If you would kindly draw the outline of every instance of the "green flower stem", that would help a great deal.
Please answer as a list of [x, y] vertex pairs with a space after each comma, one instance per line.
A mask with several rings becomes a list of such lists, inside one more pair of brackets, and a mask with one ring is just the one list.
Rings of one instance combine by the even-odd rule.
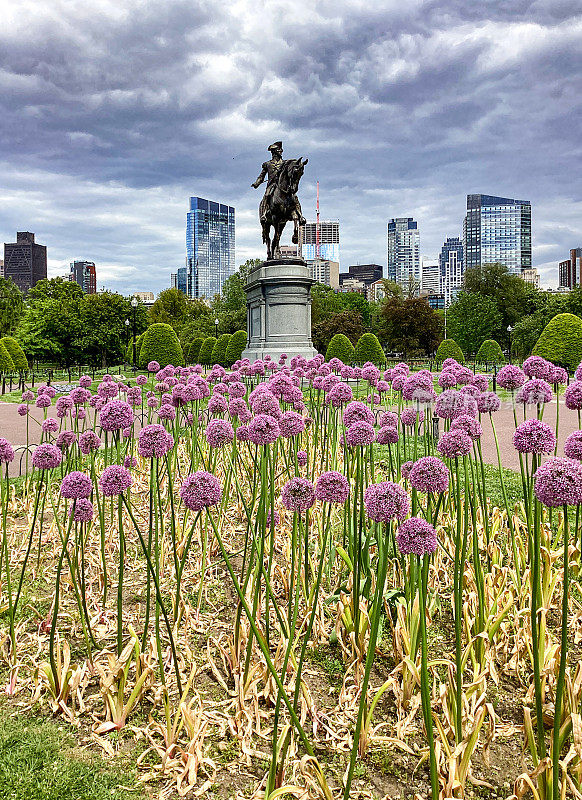
[[431, 800], [439, 800], [439, 786], [437, 766], [435, 752], [431, 698], [431, 687], [430, 674], [428, 668], [428, 655], [426, 621], [426, 598], [428, 587], [429, 553], [424, 553], [421, 569], [420, 557], [417, 556], [418, 568], [421, 578], [421, 583], [419, 587], [420, 613], [421, 657], [421, 692], [424, 721], [429, 747], [429, 760], [431, 784]]
[[559, 671], [556, 687], [553, 732], [552, 755], [552, 800], [560, 800], [559, 777], [560, 735], [560, 725], [562, 714], [562, 704], [564, 689], [568, 642], [568, 592], [569, 580], [568, 571], [569, 567], [568, 560], [569, 538], [568, 513], [568, 507], [564, 504], [563, 511], [563, 579], [561, 621], [561, 637]]

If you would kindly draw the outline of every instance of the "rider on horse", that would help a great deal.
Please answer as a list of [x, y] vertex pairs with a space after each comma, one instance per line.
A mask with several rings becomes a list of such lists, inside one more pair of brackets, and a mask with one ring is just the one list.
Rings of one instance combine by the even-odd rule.
[[[281, 170], [287, 162], [282, 157], [283, 149], [282, 142], [278, 141], [267, 147], [271, 154], [271, 159], [263, 163], [261, 173], [253, 184], [251, 184], [253, 188], [258, 188], [264, 181], [267, 176], [267, 186], [260, 210], [260, 221], [262, 225], [266, 220], [267, 198], [271, 196], [278, 185]], [[293, 217], [296, 218], [298, 225], [304, 225], [306, 221], [302, 214], [301, 206], [296, 194], [293, 194], [294, 210]]]

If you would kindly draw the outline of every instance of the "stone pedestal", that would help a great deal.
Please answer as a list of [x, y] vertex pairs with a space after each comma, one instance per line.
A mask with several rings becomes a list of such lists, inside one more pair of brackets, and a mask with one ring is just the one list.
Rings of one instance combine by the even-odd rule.
[[270, 355], [276, 362], [282, 353], [288, 353], [289, 359], [298, 354], [310, 359], [317, 354], [311, 340], [311, 304], [310, 289], [314, 282], [303, 259], [283, 259], [263, 262], [249, 273], [246, 289], [247, 299], [247, 347], [241, 356], [252, 362]]

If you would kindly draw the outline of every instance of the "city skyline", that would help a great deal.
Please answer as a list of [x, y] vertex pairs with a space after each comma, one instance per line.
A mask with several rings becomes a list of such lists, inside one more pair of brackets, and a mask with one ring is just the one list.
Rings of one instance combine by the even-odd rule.
[[99, 263], [99, 283], [126, 293], [146, 286], [158, 291], [168, 285], [170, 273], [183, 266], [183, 202], [191, 194], [220, 198], [237, 208], [237, 263], [264, 253], [257, 218], [258, 195], [250, 186], [272, 140], [283, 140], [284, 157], [309, 156], [299, 195], [306, 218], [315, 217], [316, 181], [320, 181], [322, 219], [338, 218], [342, 228], [342, 263], [385, 262], [385, 221], [401, 216], [414, 216], [421, 230], [421, 257], [436, 261], [444, 237], [460, 236], [467, 193], [479, 192], [530, 199], [534, 211], [533, 260], [545, 285], [558, 286], [558, 263], [582, 243], [582, 213], [580, 144], [576, 124], [582, 16], [576, 4], [525, 0], [468, 5], [450, 2], [379, 3], [366, 7], [343, 0], [306, 11], [304, 4], [289, 0], [283, 20], [275, 5], [263, 9], [244, 1], [227, 8], [179, 0], [123, 3], [121, 8], [99, 0], [89, 9], [64, 0], [57, 25], [50, 8], [36, 5], [32, 14], [24, 0], [0, 0], [5, 22], [0, 33], [3, 203], [0, 213], [0, 235], [9, 242], [15, 230], [32, 229], [48, 247], [49, 275], [62, 275], [79, 251]]

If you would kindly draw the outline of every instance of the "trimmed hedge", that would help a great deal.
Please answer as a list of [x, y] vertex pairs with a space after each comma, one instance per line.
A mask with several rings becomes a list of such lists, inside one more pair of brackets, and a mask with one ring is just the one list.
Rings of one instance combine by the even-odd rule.
[[15, 371], [14, 364], [10, 355], [4, 344], [0, 340], [0, 374]]
[[344, 364], [348, 364], [354, 361], [355, 353], [355, 349], [348, 337], [343, 334], [339, 333], [333, 336], [328, 345], [325, 356], [326, 361], [330, 361], [331, 358], [339, 358]]
[[354, 356], [355, 361], [362, 364], [369, 361], [377, 365], [385, 363], [385, 356], [379, 341], [377, 337], [371, 333], [366, 333], [361, 336], [356, 345]]
[[174, 330], [170, 325], [162, 323], [156, 323], [149, 326], [144, 335], [139, 357], [139, 364], [141, 368], [145, 368], [150, 361], [157, 361], [162, 368], [170, 364], [174, 366], [182, 366], [184, 362], [183, 354], [181, 346], [177, 336]]
[[211, 357], [211, 364], [218, 364], [225, 367], [229, 365], [226, 364], [226, 353], [228, 345], [233, 334], [221, 334], [216, 342], [213, 349]]
[[5, 336], [0, 341], [3, 344], [11, 358], [15, 369], [19, 372], [23, 372], [27, 371], [29, 367], [27, 358], [19, 342], [14, 338], [10, 336]]
[[452, 358], [462, 364], [465, 361], [463, 352], [457, 343], [452, 339], [444, 339], [439, 346], [436, 353], [436, 359], [437, 363], [441, 363], [448, 358]]
[[532, 355], [538, 355], [574, 373], [582, 358], [582, 319], [574, 314], [563, 313], [555, 316], [545, 327], [532, 351]]
[[[141, 348], [145, 334], [145, 332], [136, 337], [136, 359], [138, 366], [140, 363], [140, 354]], [[126, 363], [133, 365], [133, 338], [131, 338], [128, 345], [126, 352], [125, 359]]]
[[501, 348], [497, 341], [490, 339], [483, 342], [478, 351], [476, 357], [476, 362], [483, 364], [494, 364], [505, 363], [505, 358]]
[[206, 338], [203, 342], [198, 355], [198, 362], [202, 365], [208, 365], [212, 364], [212, 355], [214, 347], [217, 341], [215, 337], [211, 336]]
[[239, 330], [233, 334], [229, 342], [226, 352], [226, 358], [227, 366], [231, 366], [242, 357], [242, 354], [247, 344], [247, 334], [246, 330]]
[[185, 345], [184, 349], [184, 353], [185, 359], [187, 364], [196, 364], [198, 360], [200, 350], [204, 340], [203, 336], [195, 339], [189, 344]]

